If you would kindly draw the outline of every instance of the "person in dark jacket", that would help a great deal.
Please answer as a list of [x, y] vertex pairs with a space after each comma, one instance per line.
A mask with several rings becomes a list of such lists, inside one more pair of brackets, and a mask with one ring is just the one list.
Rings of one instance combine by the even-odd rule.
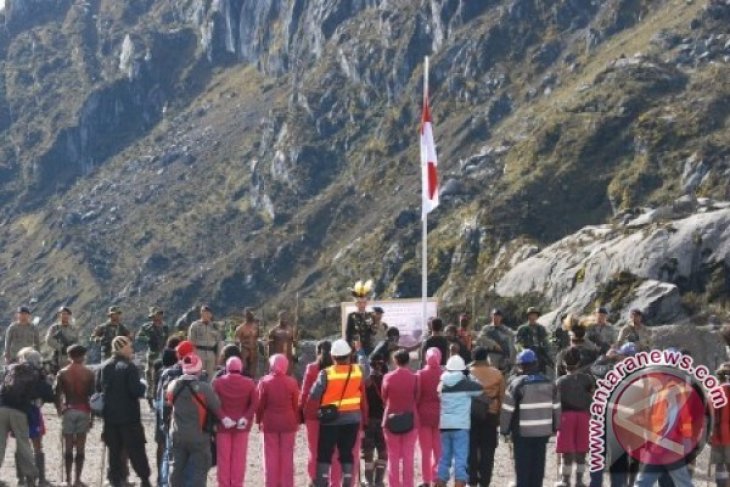
[[131, 360], [133, 354], [132, 341], [125, 336], [116, 336], [111, 343], [113, 355], [102, 364], [98, 372], [96, 383], [96, 391], [104, 393], [103, 424], [102, 437], [109, 450], [109, 459], [108, 480], [112, 487], [121, 486], [124, 478], [123, 452], [126, 452], [134, 470], [140, 478], [142, 487], [150, 487], [150, 467], [145, 452], [145, 435], [141, 420], [139, 400], [145, 397], [147, 384], [140, 378], [139, 370]]
[[558, 430], [560, 415], [560, 399], [555, 385], [538, 371], [538, 356], [533, 350], [527, 349], [518, 354], [516, 362], [520, 369], [519, 374], [514, 377], [508, 385], [502, 407], [500, 421], [500, 433], [506, 437], [505, 442], [510, 436], [514, 446], [514, 457], [516, 480], [516, 487], [542, 487], [545, 471], [546, 448], [549, 437]]
[[399, 349], [398, 342], [399, 344], [400, 334], [398, 328], [392, 327], [386, 331], [386, 338], [377, 344], [370, 355], [369, 360], [372, 360], [379, 356], [385, 367], [383, 374], [387, 373], [388, 369], [388, 364], [391, 360], [391, 354]]
[[443, 335], [444, 325], [443, 321], [439, 318], [434, 318], [430, 323], [430, 328], [431, 332], [429, 337], [424, 341], [421, 350], [421, 359], [422, 367], [426, 365], [426, 353], [429, 348], [436, 347], [441, 353], [441, 366], [445, 366], [446, 362], [449, 357], [449, 343], [446, 337]]

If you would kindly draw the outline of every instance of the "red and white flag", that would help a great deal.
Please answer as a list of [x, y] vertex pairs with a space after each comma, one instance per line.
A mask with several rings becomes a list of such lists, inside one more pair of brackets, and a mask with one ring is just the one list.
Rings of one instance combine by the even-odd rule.
[[422, 217], [424, 218], [439, 205], [439, 187], [438, 180], [437, 159], [432, 129], [432, 122], [427, 89], [428, 78], [427, 75], [425, 79], [423, 108], [420, 135], [420, 147], [422, 178]]

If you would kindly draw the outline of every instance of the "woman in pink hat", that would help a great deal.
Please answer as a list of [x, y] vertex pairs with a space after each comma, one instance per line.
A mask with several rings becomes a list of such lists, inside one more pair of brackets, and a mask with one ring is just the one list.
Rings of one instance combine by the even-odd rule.
[[432, 486], [437, 479], [437, 468], [441, 454], [441, 445], [439, 428], [440, 406], [440, 401], [438, 393], [438, 387], [442, 371], [441, 364], [442, 353], [437, 347], [431, 347], [426, 350], [425, 366], [417, 372], [419, 383], [419, 394], [417, 400], [417, 407], [419, 420], [418, 437], [421, 453], [421, 461], [423, 486]]
[[299, 422], [298, 406], [299, 390], [295, 379], [287, 375], [289, 360], [282, 354], [275, 354], [269, 358], [270, 372], [262, 378], [258, 386], [259, 402], [256, 417], [264, 436], [265, 487], [294, 487], [294, 452], [295, 438]]
[[240, 487], [244, 485], [249, 434], [253, 421], [253, 417], [258, 404], [258, 395], [254, 381], [242, 374], [243, 365], [241, 359], [237, 357], [230, 357], [225, 364], [225, 374], [213, 380], [213, 387], [221, 402], [221, 415], [230, 419], [226, 422], [231, 427], [219, 426], [216, 437], [217, 459], [217, 475], [219, 487]]

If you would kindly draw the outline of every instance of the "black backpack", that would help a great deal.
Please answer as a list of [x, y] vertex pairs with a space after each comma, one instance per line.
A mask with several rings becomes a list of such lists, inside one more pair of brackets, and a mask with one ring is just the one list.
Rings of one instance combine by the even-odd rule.
[[9, 407], [17, 409], [24, 410], [28, 408], [33, 398], [36, 384], [38, 380], [38, 373], [32, 365], [25, 363], [21, 364], [14, 364], [8, 367], [6, 373], [0, 386], [0, 397], [3, 405]]

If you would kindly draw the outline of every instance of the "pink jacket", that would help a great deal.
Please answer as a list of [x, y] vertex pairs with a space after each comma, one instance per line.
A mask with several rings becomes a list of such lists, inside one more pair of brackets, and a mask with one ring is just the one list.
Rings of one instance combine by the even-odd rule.
[[303, 379], [299, 404], [305, 420], [314, 420], [318, 419], [317, 416], [318, 403], [312, 401], [308, 401], [310, 393], [320, 371], [318, 362], [315, 361], [307, 365]]
[[420, 425], [430, 427], [438, 427], [440, 420], [440, 399], [438, 393], [438, 387], [442, 371], [440, 366], [427, 365], [416, 373], [419, 379], [419, 394], [417, 400], [417, 406], [419, 417]]
[[[246, 418], [248, 424], [245, 430], [249, 432], [253, 423], [252, 420], [258, 404], [258, 394], [254, 381], [247, 377], [243, 376], [238, 372], [225, 374], [213, 381], [213, 388], [220, 400], [221, 404], [220, 417], [228, 417], [236, 421], [241, 418]], [[222, 428], [218, 431], [226, 432]]]
[[261, 379], [258, 386], [259, 400], [258, 409], [256, 417], [264, 433], [279, 433], [294, 432], [298, 429], [299, 419], [298, 410], [299, 390], [296, 380], [288, 375], [282, 374], [275, 375], [269, 374]]
[[418, 396], [418, 378], [416, 374], [404, 367], [398, 367], [394, 371], [387, 373], [384, 377], [381, 391], [382, 399], [384, 404], [383, 425], [390, 414], [408, 412], [413, 412], [415, 416], [414, 421], [414, 426], [418, 428], [418, 416], [416, 408], [416, 399]]

